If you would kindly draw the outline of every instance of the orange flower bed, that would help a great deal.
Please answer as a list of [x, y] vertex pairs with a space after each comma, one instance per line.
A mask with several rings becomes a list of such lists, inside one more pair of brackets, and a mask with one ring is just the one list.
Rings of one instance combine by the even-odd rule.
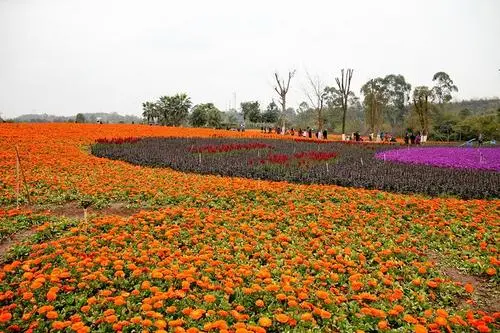
[[[247, 332], [325, 330], [352, 331], [399, 330], [421, 332], [459, 330], [495, 331], [500, 315], [476, 302], [475, 288], [444, 274], [436, 261], [448, 259], [471, 275], [480, 275], [498, 287], [499, 201], [443, 199], [319, 185], [302, 185], [181, 173], [166, 169], [152, 169], [94, 157], [88, 153], [87, 146], [99, 138], [122, 138], [148, 136], [221, 136], [270, 137], [257, 131], [237, 132], [133, 125], [19, 124], [0, 124], [0, 220], [19, 218], [24, 212], [10, 210], [16, 201], [15, 146], [19, 147], [22, 164], [34, 203], [47, 204], [90, 198], [95, 204], [122, 201], [155, 208], [129, 217], [100, 216], [66, 229], [54, 239], [39, 239], [30, 245], [29, 256], [18, 256], [0, 267], [0, 331], [96, 331]], [[39, 230], [45, 232], [52, 227], [48, 224]]]

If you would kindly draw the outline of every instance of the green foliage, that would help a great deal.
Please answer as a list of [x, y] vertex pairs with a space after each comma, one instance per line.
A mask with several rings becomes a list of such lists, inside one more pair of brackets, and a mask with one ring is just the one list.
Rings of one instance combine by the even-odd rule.
[[383, 78], [376, 78], [370, 80], [362, 86], [361, 91], [364, 96], [363, 105], [365, 109], [366, 122], [371, 132], [375, 132], [375, 130], [381, 126], [383, 110], [384, 110], [388, 102], [389, 97], [388, 96], [386, 83]]
[[411, 85], [407, 83], [403, 75], [398, 75], [390, 74], [384, 78], [387, 96], [387, 105], [384, 111], [384, 119], [394, 128], [398, 126], [403, 126], [403, 122], [408, 110], [406, 106], [407, 101], [409, 101], [409, 94], [411, 90]]
[[429, 127], [429, 122], [432, 103], [433, 97], [434, 99], [433, 91], [426, 86], [420, 86], [415, 88], [413, 94], [413, 98], [414, 110], [418, 117], [420, 128], [423, 132], [428, 133]]
[[452, 93], [458, 91], [457, 87], [447, 73], [443, 72], [438, 72], [433, 76], [433, 80], [437, 84], [432, 88], [433, 94], [440, 105], [447, 103], [452, 100]]
[[242, 102], [241, 104], [241, 108], [243, 115], [244, 119], [254, 123], [257, 123], [261, 121], [261, 117], [260, 106], [258, 101], [250, 101], [246, 102]]
[[278, 108], [278, 107], [274, 101], [272, 101], [267, 107], [266, 111], [262, 114], [261, 119], [262, 122], [269, 123], [275, 123], [279, 120], [280, 112]]
[[76, 116], [75, 121], [77, 123], [85, 123], [86, 121], [85, 117], [82, 113], [78, 113]]
[[157, 102], [147, 102], [143, 103], [143, 115], [149, 123], [150, 121], [157, 122], [163, 125], [172, 126], [180, 126], [187, 118], [192, 104], [190, 99], [186, 94], [182, 93], [183, 94], [177, 94], [173, 96], [161, 96]]
[[216, 128], [220, 128], [222, 124], [222, 114], [220, 110], [215, 107], [213, 103], [206, 103], [204, 104], [199, 104], [194, 107], [191, 113], [190, 118], [190, 122], [192, 126], [197, 127], [202, 127], [207, 126]]

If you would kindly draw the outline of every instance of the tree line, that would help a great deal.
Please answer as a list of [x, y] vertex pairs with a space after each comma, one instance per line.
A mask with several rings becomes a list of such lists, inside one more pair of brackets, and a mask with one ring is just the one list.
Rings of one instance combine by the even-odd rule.
[[362, 85], [359, 93], [362, 99], [351, 90], [351, 82], [354, 71], [350, 69], [342, 69], [332, 85], [326, 85], [318, 78], [307, 73], [308, 88], [305, 93], [305, 99], [296, 109], [287, 106], [287, 95], [296, 71], [289, 71], [284, 79], [276, 71], [274, 74], [277, 103], [273, 100], [263, 109], [258, 101], [245, 101], [240, 104], [240, 110], [221, 111], [212, 103], [192, 105], [191, 99], [184, 93], [171, 96], [162, 96], [157, 101], [143, 103], [143, 116], [146, 122], [170, 126], [190, 125], [197, 127], [234, 127], [244, 122], [247, 127], [285, 127], [325, 129], [343, 134], [358, 131], [364, 134], [382, 132], [389, 132], [395, 135], [403, 135], [405, 131], [420, 132], [438, 140], [461, 140], [476, 137], [479, 132], [487, 137], [496, 138], [500, 135], [500, 100], [495, 99], [479, 112], [460, 107], [459, 103], [452, 103], [453, 94], [458, 92], [458, 88], [446, 72], [438, 72], [432, 76], [433, 86], [418, 86], [412, 89], [412, 85], [400, 74], [390, 74], [383, 77], [372, 78]]

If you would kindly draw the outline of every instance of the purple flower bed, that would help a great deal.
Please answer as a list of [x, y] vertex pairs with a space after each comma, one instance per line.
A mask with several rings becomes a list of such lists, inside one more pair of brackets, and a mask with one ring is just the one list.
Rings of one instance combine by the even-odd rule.
[[422, 164], [441, 167], [468, 169], [475, 169], [500, 171], [500, 148], [472, 148], [450, 147], [430, 147], [428, 148], [420, 148], [398, 149], [383, 151], [377, 153], [376, 158], [383, 160], [392, 161], [409, 164]]

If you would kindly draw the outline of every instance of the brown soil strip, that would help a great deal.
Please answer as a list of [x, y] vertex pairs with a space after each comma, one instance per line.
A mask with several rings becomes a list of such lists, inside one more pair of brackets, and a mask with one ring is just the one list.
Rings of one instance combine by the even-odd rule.
[[[51, 215], [72, 218], [83, 219], [84, 215], [83, 210], [77, 202], [71, 202], [58, 206], [54, 206], [43, 209], [39, 208], [30, 208], [35, 213], [40, 213], [49, 210]], [[110, 206], [102, 209], [96, 209], [91, 207], [87, 209], [87, 215], [98, 215], [102, 216], [107, 215], [115, 215], [125, 217], [131, 216], [144, 209], [136, 208], [127, 208], [125, 203], [112, 203]], [[8, 251], [16, 244], [24, 240], [35, 233], [37, 226], [34, 226], [33, 228], [16, 232], [9, 237], [2, 241], [0, 241], [0, 262], [2, 261]]]
[[0, 262], [2, 262], [5, 255], [14, 245], [20, 242], [34, 234], [36, 231], [36, 227], [34, 227], [34, 228], [26, 230], [25, 230], [15, 233], [8, 238], [3, 240], [0, 244]]
[[[428, 253], [428, 255], [442, 273], [450, 278], [450, 279], [463, 285], [469, 283], [475, 288], [471, 296], [471, 297], [475, 303], [474, 306], [477, 310], [483, 311], [489, 313], [493, 313], [500, 312], [500, 289], [494, 283], [490, 282], [487, 278], [478, 276], [470, 275], [455, 268], [443, 264], [441, 255], [435, 252]], [[465, 299], [459, 300], [460, 306], [465, 306]]]

